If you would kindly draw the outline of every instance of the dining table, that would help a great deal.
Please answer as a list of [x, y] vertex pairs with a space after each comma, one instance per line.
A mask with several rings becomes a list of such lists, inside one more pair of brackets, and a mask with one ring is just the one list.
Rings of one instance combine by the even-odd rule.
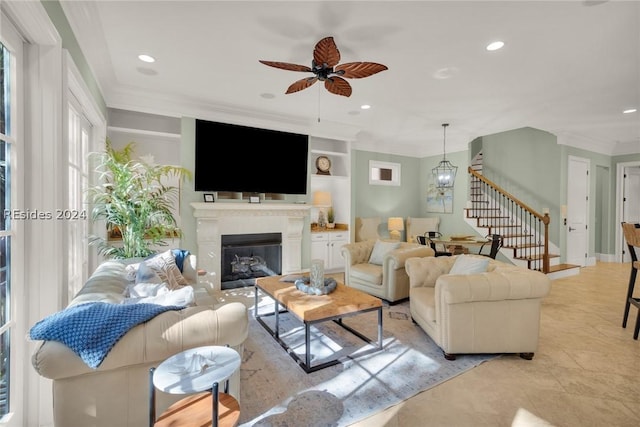
[[455, 255], [469, 253], [468, 247], [473, 246], [481, 246], [489, 241], [487, 238], [470, 235], [453, 235], [449, 236], [443, 236], [436, 239], [431, 239], [432, 242], [436, 244], [443, 244], [447, 251]]

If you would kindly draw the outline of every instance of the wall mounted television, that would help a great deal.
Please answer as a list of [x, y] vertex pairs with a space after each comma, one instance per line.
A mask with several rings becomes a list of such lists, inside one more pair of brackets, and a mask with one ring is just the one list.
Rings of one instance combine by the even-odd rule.
[[308, 135], [271, 130], [196, 119], [195, 134], [195, 162], [194, 185], [196, 191], [240, 192], [247, 193], [274, 193], [299, 195], [307, 193]]

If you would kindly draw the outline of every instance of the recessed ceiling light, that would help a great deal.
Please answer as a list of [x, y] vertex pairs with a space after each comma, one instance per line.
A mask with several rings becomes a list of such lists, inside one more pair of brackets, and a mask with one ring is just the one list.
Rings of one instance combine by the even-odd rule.
[[136, 68], [138, 72], [144, 75], [151, 76], [156, 75], [159, 73], [157, 71], [151, 68], [143, 67], [138, 67]]
[[370, 109], [371, 107], [370, 105], [366, 104], [363, 105], [362, 104], [360, 108], [364, 110]]
[[142, 54], [138, 56], [139, 59], [144, 62], [151, 63], [155, 62], [155, 58], [149, 55], [143, 54]]
[[494, 51], [499, 49], [503, 47], [504, 46], [504, 42], [500, 41], [495, 41], [486, 46], [486, 50], [490, 51]]
[[623, 114], [628, 114], [636, 112], [638, 110], [635, 108], [630, 108], [632, 109], [627, 109], [623, 111]]
[[441, 68], [434, 72], [433, 77], [436, 79], [442, 80], [451, 78], [458, 73], [459, 69], [457, 67], [451, 66], [453, 67], [447, 67]]

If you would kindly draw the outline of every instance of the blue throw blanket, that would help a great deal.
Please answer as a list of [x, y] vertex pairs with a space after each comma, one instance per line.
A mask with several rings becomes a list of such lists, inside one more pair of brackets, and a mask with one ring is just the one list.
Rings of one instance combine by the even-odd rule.
[[30, 338], [36, 340], [49, 340], [61, 342], [77, 353], [89, 367], [96, 369], [119, 339], [133, 327], [150, 319], [163, 312], [170, 310], [180, 310], [186, 307], [176, 306], [166, 306], [145, 303], [126, 305], [98, 302], [90, 302], [73, 306], [42, 319], [33, 326], [30, 331]]

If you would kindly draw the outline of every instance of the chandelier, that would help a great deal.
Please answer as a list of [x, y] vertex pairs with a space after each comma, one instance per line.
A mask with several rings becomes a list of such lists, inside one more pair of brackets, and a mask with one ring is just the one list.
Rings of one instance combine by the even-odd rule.
[[443, 159], [439, 162], [438, 166], [432, 169], [433, 176], [437, 189], [442, 190], [451, 189], [454, 187], [454, 183], [457, 170], [457, 166], [454, 166], [450, 161], [446, 160], [446, 128], [450, 125], [447, 123], [442, 124], [444, 133], [443, 146]]

